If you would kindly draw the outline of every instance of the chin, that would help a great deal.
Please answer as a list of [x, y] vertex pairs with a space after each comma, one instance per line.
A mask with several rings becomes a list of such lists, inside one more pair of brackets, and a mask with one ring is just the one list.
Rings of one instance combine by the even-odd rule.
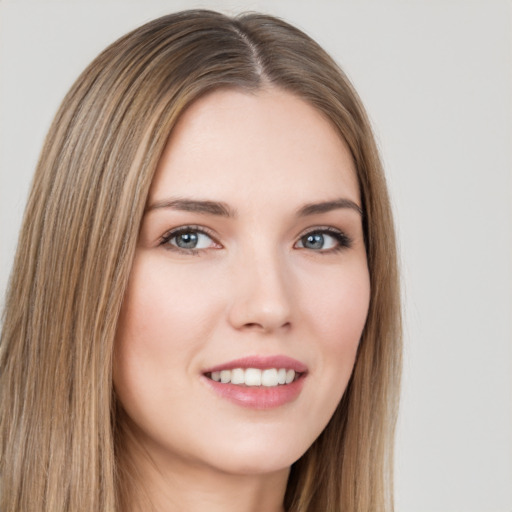
[[304, 454], [311, 444], [307, 443], [295, 443], [288, 438], [288, 443], [284, 443], [282, 437], [277, 443], [272, 440], [265, 441], [265, 439], [252, 442], [234, 443], [225, 449], [220, 453], [212, 454], [212, 461], [215, 466], [222, 471], [227, 473], [243, 475], [251, 475], [277, 472], [286, 470]]
[[227, 460], [223, 460], [221, 464], [216, 464], [214, 468], [228, 474], [248, 476], [255, 475], [270, 474], [290, 469], [290, 467], [296, 459], [293, 457], [289, 457], [278, 455], [277, 457], [268, 455], [265, 457], [259, 457], [252, 460], [245, 460], [239, 457], [235, 456]]

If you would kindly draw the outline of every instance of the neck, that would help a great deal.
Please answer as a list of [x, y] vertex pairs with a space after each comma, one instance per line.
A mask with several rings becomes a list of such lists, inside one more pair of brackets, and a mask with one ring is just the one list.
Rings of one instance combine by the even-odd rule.
[[122, 468], [121, 497], [121, 509], [126, 512], [176, 512], [185, 510], [192, 512], [208, 510], [210, 512], [259, 512], [263, 509], [267, 512], [284, 512], [283, 504], [289, 472], [288, 468], [269, 473], [255, 474], [239, 474], [220, 470], [209, 465], [149, 450], [128, 434], [123, 437], [123, 452], [120, 462]]

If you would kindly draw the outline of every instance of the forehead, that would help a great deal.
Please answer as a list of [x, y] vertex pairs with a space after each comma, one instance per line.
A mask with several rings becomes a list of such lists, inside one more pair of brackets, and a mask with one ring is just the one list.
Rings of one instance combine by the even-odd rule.
[[359, 203], [359, 189], [354, 163], [346, 143], [328, 120], [314, 107], [291, 93], [274, 88], [249, 92], [234, 90], [220, 90], [209, 94], [195, 102], [185, 111], [172, 132], [158, 166], [150, 194], [153, 200], [163, 199], [167, 195], [193, 194], [203, 196], [215, 195], [218, 200], [237, 199], [235, 197], [256, 196], [259, 191], [269, 199], [275, 195], [278, 200], [287, 197], [308, 202], [314, 194], [315, 199], [324, 200], [341, 194]]

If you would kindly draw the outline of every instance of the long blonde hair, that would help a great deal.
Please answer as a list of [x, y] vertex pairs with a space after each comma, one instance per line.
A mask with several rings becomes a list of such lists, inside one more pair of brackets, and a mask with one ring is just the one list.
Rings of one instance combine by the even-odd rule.
[[210, 11], [196, 10], [167, 15], [140, 27], [112, 44], [89, 65], [67, 94], [50, 129], [41, 154], [27, 206], [6, 301], [0, 351], [0, 467], [1, 511], [94, 512], [119, 510], [120, 494], [126, 471], [119, 456], [117, 415], [111, 375], [113, 344], [118, 317], [131, 267], [139, 228], [153, 174], [175, 121], [194, 100], [214, 89], [231, 87], [254, 91], [266, 83], [294, 93], [324, 113], [348, 144], [356, 166], [364, 208], [364, 228], [371, 282], [370, 308], [350, 383], [329, 425], [292, 469], [285, 498], [285, 509], [292, 512], [321, 511], [353, 512], [392, 511], [392, 454], [400, 371], [401, 344], [399, 290], [394, 232], [386, 185], [370, 125], [361, 102], [345, 75], [319, 46], [301, 31], [276, 18], [253, 13], [233, 18]]

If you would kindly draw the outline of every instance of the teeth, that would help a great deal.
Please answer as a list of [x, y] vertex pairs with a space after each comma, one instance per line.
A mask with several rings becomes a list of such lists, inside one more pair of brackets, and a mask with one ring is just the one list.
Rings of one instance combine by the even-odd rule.
[[248, 386], [260, 386], [261, 384], [261, 377], [262, 371], [258, 369], [250, 368], [248, 368], [245, 372], [245, 385]]
[[273, 387], [292, 383], [295, 379], [297, 373], [292, 369], [281, 368], [279, 369], [274, 368], [262, 370], [254, 368], [248, 368], [244, 370], [242, 367], [230, 370], [215, 371], [210, 374], [211, 379], [217, 382], [256, 387], [256, 386]]
[[245, 382], [244, 370], [240, 368], [236, 368], [238, 369], [233, 369], [231, 372], [231, 383], [234, 384], [244, 384]]
[[263, 386], [271, 387], [272, 386], [277, 386], [278, 382], [277, 370], [275, 369], [267, 369], [262, 371], [262, 373], [261, 382]]

